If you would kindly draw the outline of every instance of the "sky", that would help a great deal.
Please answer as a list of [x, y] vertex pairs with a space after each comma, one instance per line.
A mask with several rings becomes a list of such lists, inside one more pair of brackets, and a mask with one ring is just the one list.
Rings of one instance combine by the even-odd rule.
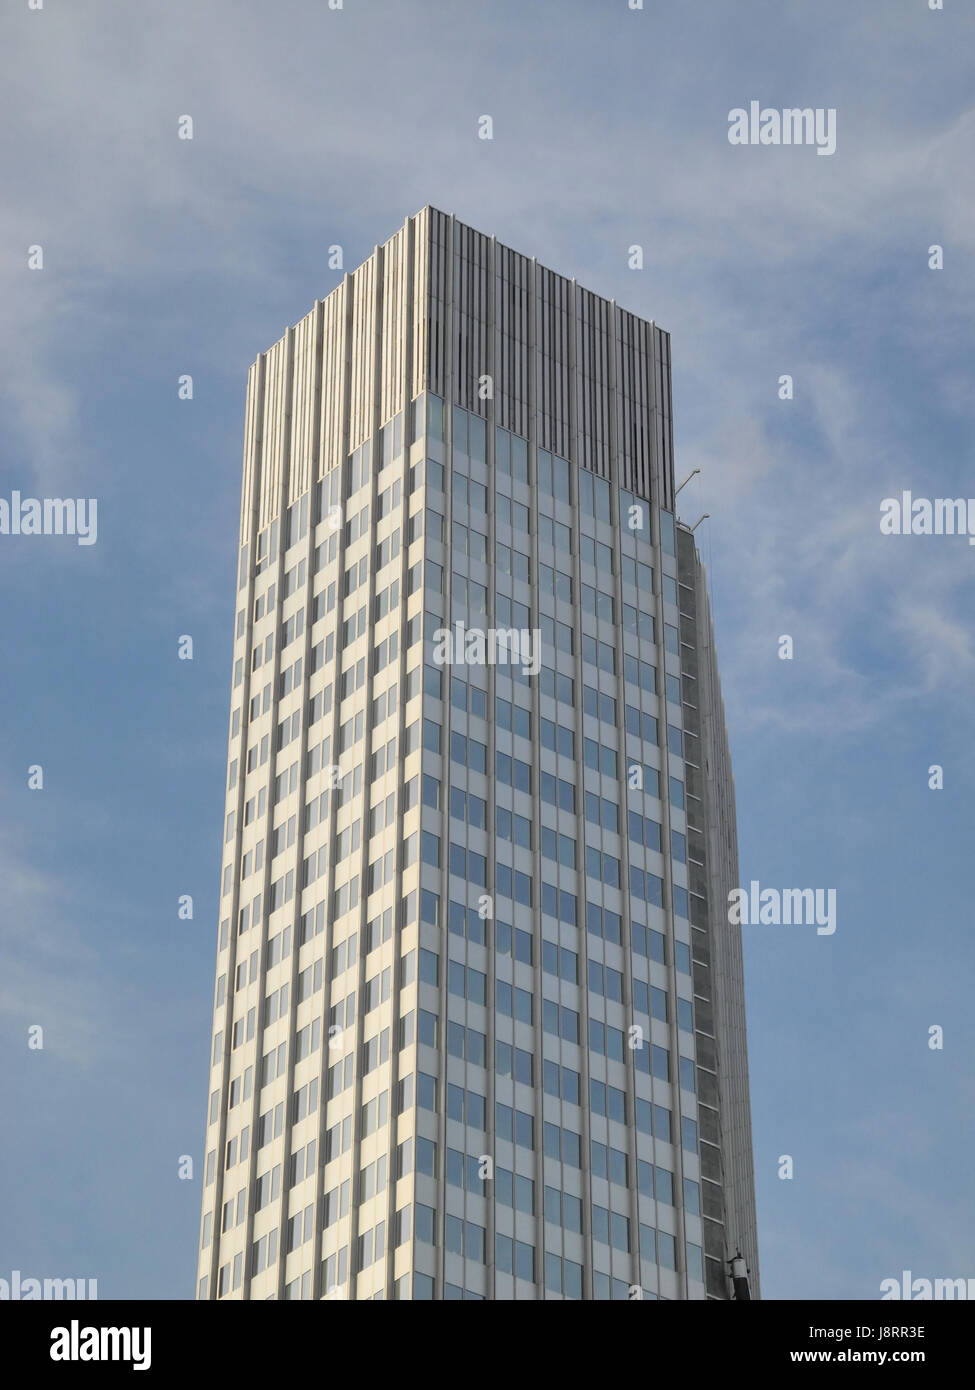
[[[341, 281], [328, 247], [352, 270], [421, 206], [433, 204], [671, 332], [676, 474], [701, 470], [678, 499], [708, 568], [737, 795], [741, 882], [836, 890], [837, 928], [743, 927], [762, 1290], [764, 1298], [877, 1299], [885, 1277], [973, 1277], [973, 920], [963, 868], [972, 858], [975, 549], [960, 536], [882, 535], [880, 502], [905, 490], [929, 499], [973, 495], [973, 14], [958, 0], [932, 12], [926, 0], [680, 0], [457, 3], [451, 0], [276, 0], [21, 3], [5, 7], [0, 80], [0, 495], [98, 498], [98, 542], [80, 547], [70, 536], [0, 536], [5, 658], [0, 669], [0, 1276], [97, 1277], [99, 1297], [192, 1298], [195, 1280], [232, 647], [244, 397], [248, 365]], [[729, 112], [760, 105], [835, 109], [836, 149], [729, 144]], [[179, 895], [193, 895], [193, 920], [177, 917]], [[193, 661], [177, 660], [180, 636], [193, 637]], [[179, 1179], [180, 1156], [194, 1157], [195, 1178]], [[194, 399], [178, 399], [178, 377], [189, 373]], [[181, 116], [193, 116], [193, 140], [177, 138]], [[41, 765], [43, 789], [29, 789], [28, 768]], [[476, 137], [486, 113], [495, 138]]]

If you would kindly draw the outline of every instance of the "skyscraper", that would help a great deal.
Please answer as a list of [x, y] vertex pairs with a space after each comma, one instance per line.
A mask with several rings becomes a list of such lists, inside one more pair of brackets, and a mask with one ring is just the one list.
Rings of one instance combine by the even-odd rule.
[[691, 532], [676, 522], [668, 334], [435, 209], [425, 208], [253, 364], [248, 383], [228, 774], [198, 1292], [199, 1298], [731, 1298], [728, 1262], [739, 1248], [758, 1284], [740, 929], [728, 925], [728, 891], [738, 883], [733, 787], [704, 577]]

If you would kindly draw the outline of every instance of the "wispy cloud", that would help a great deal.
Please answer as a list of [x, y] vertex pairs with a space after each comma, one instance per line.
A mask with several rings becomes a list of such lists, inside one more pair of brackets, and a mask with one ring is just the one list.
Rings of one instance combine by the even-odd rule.
[[106, 1016], [111, 1010], [104, 995], [95, 943], [87, 939], [76, 917], [70, 883], [29, 865], [24, 846], [17, 847], [9, 827], [0, 832], [0, 878], [4, 885], [4, 923], [0, 938], [0, 1030], [8, 1037], [8, 1069], [14, 1048], [21, 1048], [25, 1066], [30, 1064], [29, 1030], [42, 1028], [42, 1052], [71, 1067], [90, 1072], [97, 1066], [103, 1045]]

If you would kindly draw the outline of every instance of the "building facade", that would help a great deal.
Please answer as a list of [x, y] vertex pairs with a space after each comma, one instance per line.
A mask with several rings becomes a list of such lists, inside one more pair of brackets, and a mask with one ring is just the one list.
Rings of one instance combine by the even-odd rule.
[[252, 365], [248, 383], [224, 848], [197, 1296], [201, 1298], [725, 1299], [733, 1296], [727, 1262], [740, 1248], [759, 1290], [740, 929], [728, 925], [727, 892], [738, 884], [734, 795], [704, 576], [690, 531], [676, 522], [668, 334], [435, 209], [426, 207]]

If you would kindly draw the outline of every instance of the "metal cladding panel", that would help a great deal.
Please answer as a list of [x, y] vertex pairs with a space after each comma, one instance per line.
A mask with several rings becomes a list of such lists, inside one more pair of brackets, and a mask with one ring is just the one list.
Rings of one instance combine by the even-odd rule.
[[320, 436], [318, 466], [318, 477], [322, 477], [341, 463], [345, 455], [345, 404], [348, 387], [346, 370], [347, 308], [349, 293], [349, 280], [347, 276], [345, 281], [322, 302], [322, 344], [320, 374]]
[[294, 328], [294, 347], [292, 421], [290, 472], [287, 499], [289, 504], [309, 490], [314, 479], [318, 437], [319, 414], [317, 392], [321, 368], [321, 304], [319, 303]]
[[618, 313], [616, 344], [620, 415], [620, 479], [625, 487], [644, 497], [655, 495], [653, 484], [653, 412], [654, 406], [652, 325], [621, 309]]
[[[426, 206], [267, 352], [263, 372], [250, 369], [242, 517], [256, 504], [261, 525], [277, 514], [282, 481], [288, 468], [287, 501], [295, 500], [373, 433], [377, 404], [380, 425], [399, 412], [407, 369], [409, 398], [427, 389], [481, 415], [527, 439], [536, 427], [538, 444], [608, 479], [615, 456], [617, 482], [672, 509], [674, 494], [669, 334], [434, 208]], [[479, 397], [479, 378], [493, 377], [493, 406]]]
[[489, 371], [489, 276], [490, 238], [460, 223], [455, 223], [453, 231], [453, 343], [452, 358], [453, 400], [469, 411], [484, 413], [486, 403], [478, 398], [478, 378]]
[[446, 336], [448, 329], [450, 219], [435, 209], [427, 209], [427, 281], [425, 302], [427, 320], [426, 375], [416, 390], [428, 390], [442, 397], [446, 395]]
[[[658, 497], [662, 506], [674, 507], [669, 336], [647, 321], [435, 209], [427, 207], [413, 219], [413, 366], [411, 396], [426, 389], [481, 416], [493, 412], [478, 396], [478, 380], [483, 375], [492, 376], [494, 423], [576, 462], [602, 477], [614, 479], [643, 497]], [[383, 308], [386, 333], [397, 319]]]
[[380, 425], [400, 410], [407, 363], [412, 356], [409, 396], [427, 389], [479, 414], [491, 414], [491, 406], [479, 398], [479, 378], [493, 376], [495, 422], [526, 438], [536, 429], [537, 443], [608, 479], [614, 457], [616, 481], [672, 510], [674, 502], [673, 449], [669, 335], [652, 324], [429, 206], [408, 222], [266, 354], [263, 375], [251, 368], [246, 421], [248, 448], [241, 517], [256, 503], [261, 526], [276, 514], [287, 469], [287, 502], [298, 497], [374, 432], [377, 402]]
[[348, 428], [349, 432], [348, 448], [350, 453], [372, 434], [376, 369], [376, 339], [377, 269], [378, 257], [375, 253], [351, 275], [351, 367]]
[[251, 516], [259, 494], [260, 478], [260, 457], [262, 418], [262, 401], [264, 361], [263, 354], [249, 367], [245, 411], [240, 528], [240, 545], [245, 544], [249, 540], [251, 528]]
[[537, 265], [535, 329], [536, 355], [536, 408], [539, 418], [539, 444], [563, 457], [568, 457], [570, 445], [571, 392], [570, 381], [571, 343], [569, 313], [572, 285], [568, 279]]
[[490, 408], [478, 398], [478, 378], [485, 373], [493, 377], [493, 418], [497, 424], [527, 438], [536, 430], [537, 443], [608, 479], [612, 460], [616, 460], [617, 480], [643, 497], [659, 496], [662, 506], [673, 507], [673, 476], [669, 336], [641, 318], [434, 209], [426, 208], [413, 220], [417, 233], [414, 255], [413, 396], [426, 389], [478, 414], [487, 415]]
[[577, 448], [579, 464], [605, 478], [609, 478], [611, 413], [613, 406], [610, 375], [610, 324], [611, 304], [590, 291], [577, 289], [576, 347], [579, 391]]
[[266, 354], [267, 363], [264, 387], [264, 424], [260, 497], [258, 515], [258, 529], [262, 529], [278, 514], [282, 482], [288, 463], [290, 424], [291, 351], [293, 330], [289, 330]]
[[495, 416], [497, 423], [526, 439], [530, 433], [529, 384], [530, 346], [530, 290], [532, 274], [532, 260], [498, 244], [497, 249], [497, 267], [495, 279], [497, 340], [495, 395]]
[[660, 451], [659, 466], [662, 483], [662, 505], [669, 510], [673, 510], [675, 498], [671, 364], [670, 349], [670, 334], [654, 326], [655, 356], [659, 386], [657, 399], [660, 422]]
[[384, 424], [401, 409], [406, 352], [409, 298], [408, 294], [407, 227], [403, 226], [382, 248], [382, 321], [380, 399], [380, 425]]
[[412, 253], [413, 301], [415, 308], [413, 323], [412, 376], [409, 397], [414, 398], [425, 389], [429, 333], [427, 308], [429, 297], [430, 274], [429, 259], [429, 244], [431, 209], [425, 208], [414, 218], [414, 237]]

